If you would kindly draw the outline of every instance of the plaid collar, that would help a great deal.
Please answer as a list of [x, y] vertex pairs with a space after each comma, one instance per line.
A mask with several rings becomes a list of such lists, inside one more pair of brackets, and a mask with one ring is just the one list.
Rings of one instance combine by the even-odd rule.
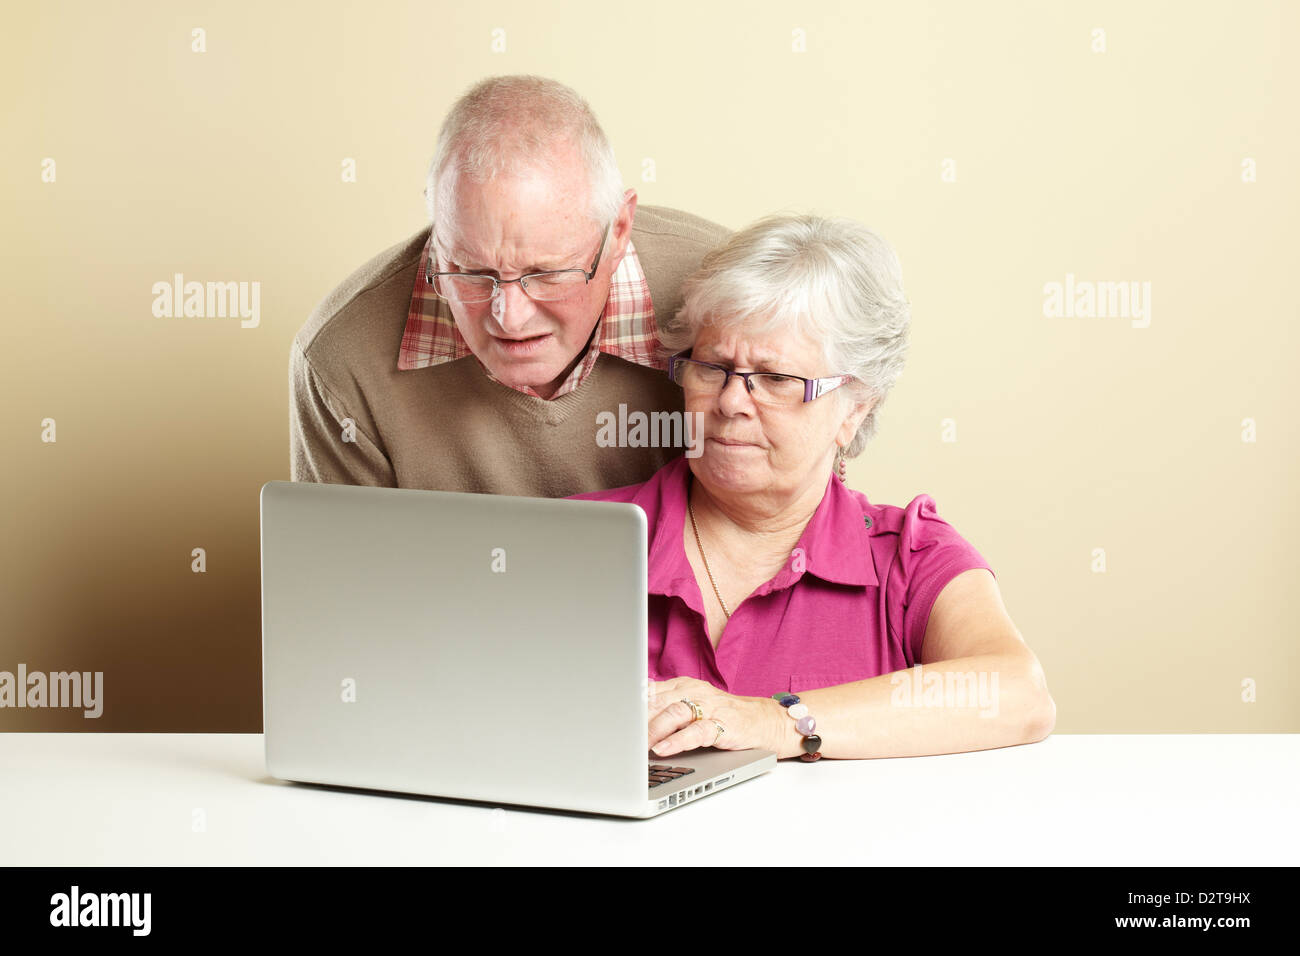
[[[557, 398], [579, 387], [590, 373], [601, 351], [647, 367], [666, 369], [666, 358], [660, 356], [656, 322], [648, 284], [630, 238], [626, 252], [612, 279], [609, 297], [593, 331], [586, 355], [551, 398]], [[422, 251], [398, 358], [398, 370], [418, 369], [459, 359], [473, 354], [457, 328], [447, 302], [437, 297], [425, 281], [426, 264], [431, 253], [432, 232]], [[509, 386], [538, 398], [537, 392], [529, 386]], [[497, 381], [479, 360], [479, 365], [490, 379]]]

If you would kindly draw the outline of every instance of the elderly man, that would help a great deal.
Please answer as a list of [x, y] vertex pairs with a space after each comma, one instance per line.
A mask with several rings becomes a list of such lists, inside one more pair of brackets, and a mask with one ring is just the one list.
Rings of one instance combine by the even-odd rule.
[[290, 362], [291, 477], [296, 480], [554, 497], [642, 482], [684, 449], [638, 441], [639, 447], [611, 447], [598, 424], [622, 413], [629, 418], [682, 410], [681, 392], [666, 376], [656, 328], [680, 307], [680, 284], [728, 231], [696, 216], [661, 208], [637, 207], [636, 191], [624, 188], [609, 144], [588, 105], [568, 87], [539, 77], [509, 76], [481, 81], [454, 104], [440, 132], [426, 188], [431, 225], [367, 262], [326, 297], [294, 338]]

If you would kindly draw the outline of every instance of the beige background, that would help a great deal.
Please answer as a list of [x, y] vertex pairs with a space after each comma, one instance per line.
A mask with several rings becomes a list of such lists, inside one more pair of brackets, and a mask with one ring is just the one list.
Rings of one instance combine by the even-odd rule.
[[[1300, 160], [1297, 4], [1281, 3], [699, 3], [39, 3], [13, 8], [0, 41], [5, 348], [0, 351], [3, 430], [0, 670], [104, 670], [105, 714], [96, 722], [69, 711], [0, 710], [0, 730], [258, 732], [261, 719], [257, 489], [267, 480], [287, 478], [287, 357], [290, 340], [315, 303], [354, 267], [423, 224], [422, 177], [444, 109], [469, 84], [490, 73], [539, 72], [571, 84], [594, 105], [642, 202], [678, 206], [735, 228], [776, 209], [848, 215], [866, 222], [897, 246], [915, 319], [908, 369], [883, 409], [880, 436], [850, 468], [850, 482], [878, 502], [902, 505], [923, 491], [994, 566], [1011, 615], [1043, 663], [1058, 707], [1057, 732], [1294, 732], [1300, 729], [1297, 628], [1296, 222]], [[237, 320], [153, 318], [151, 286], [178, 271], [189, 279], [261, 282], [261, 326], [242, 330]], [[1065, 278], [1152, 282], [1152, 320], [1045, 318], [1043, 285]], [[43, 418], [57, 419], [57, 444], [39, 440]], [[190, 571], [192, 548], [207, 549], [207, 573]], [[359, 182], [340, 182], [343, 158], [356, 159]], [[191, 53], [192, 28], [206, 29], [207, 53]], [[57, 161], [57, 182], [40, 181], [43, 158]], [[1258, 182], [1242, 183], [1244, 158], [1257, 161]], [[1257, 682], [1257, 702], [1242, 702], [1242, 680]], [[506, 52], [492, 52], [493, 28], [505, 29]], [[1092, 570], [1093, 548], [1105, 548], [1106, 572]], [[1105, 29], [1106, 52], [1092, 52], [1094, 28]], [[1257, 442], [1241, 440], [1245, 418], [1257, 423]], [[941, 181], [943, 160], [955, 161], [956, 182]], [[942, 441], [944, 419], [955, 422], [957, 442]]]

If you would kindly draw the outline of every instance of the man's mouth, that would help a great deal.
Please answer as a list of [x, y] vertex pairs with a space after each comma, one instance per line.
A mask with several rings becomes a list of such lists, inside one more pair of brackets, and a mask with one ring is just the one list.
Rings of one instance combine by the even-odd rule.
[[493, 335], [492, 337], [496, 345], [509, 354], [526, 354], [537, 349], [551, 337], [551, 333], [543, 333], [533, 336], [514, 338], [501, 337]]

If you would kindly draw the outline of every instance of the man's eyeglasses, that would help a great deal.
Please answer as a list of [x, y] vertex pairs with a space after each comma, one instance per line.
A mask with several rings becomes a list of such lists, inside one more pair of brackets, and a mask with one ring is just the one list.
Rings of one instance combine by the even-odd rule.
[[728, 386], [731, 377], [736, 376], [744, 380], [747, 390], [756, 402], [769, 405], [795, 405], [812, 401], [851, 380], [854, 376], [844, 375], [811, 379], [783, 373], [765, 372], [739, 372], [716, 364], [690, 359], [688, 350], [670, 357], [669, 374], [672, 380], [685, 390], [719, 394]]
[[432, 286], [435, 294], [444, 299], [469, 303], [485, 302], [494, 298], [502, 285], [517, 282], [530, 298], [540, 301], [550, 301], [564, 299], [574, 294], [578, 288], [590, 282], [597, 270], [611, 223], [606, 226], [590, 270], [576, 268], [538, 272], [507, 280], [484, 274], [453, 272], [432, 272], [433, 256], [427, 261], [425, 275], [426, 283]]

